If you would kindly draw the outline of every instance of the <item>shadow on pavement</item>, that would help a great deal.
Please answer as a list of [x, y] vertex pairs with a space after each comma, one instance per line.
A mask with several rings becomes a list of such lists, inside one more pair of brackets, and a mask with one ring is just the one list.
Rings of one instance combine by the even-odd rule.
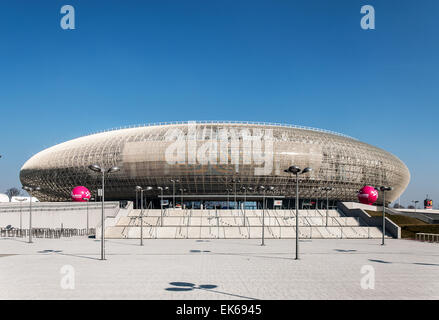
[[192, 283], [184, 282], [170, 282], [171, 287], [164, 289], [167, 291], [181, 292], [185, 291], [202, 290], [203, 290], [215, 293], [227, 295], [240, 298], [252, 300], [258, 300], [255, 298], [247, 297], [239, 295], [224, 292], [216, 290], [212, 290], [218, 287], [217, 285], [208, 284], [200, 285], [198, 286]]
[[357, 252], [357, 250], [351, 249], [334, 249], [334, 251], [341, 252], [347, 252], [345, 253], [353, 252]]
[[95, 260], [101, 260], [98, 258], [91, 257], [80, 255], [74, 254], [62, 253], [62, 250], [57, 250], [45, 249], [47, 250], [42, 250], [37, 252], [40, 253], [44, 254], [53, 253], [59, 255], [75, 257], [79, 258]]
[[372, 259], [368, 259], [369, 261], [374, 262], [386, 264], [390, 264], [393, 262], [390, 262], [382, 260]]

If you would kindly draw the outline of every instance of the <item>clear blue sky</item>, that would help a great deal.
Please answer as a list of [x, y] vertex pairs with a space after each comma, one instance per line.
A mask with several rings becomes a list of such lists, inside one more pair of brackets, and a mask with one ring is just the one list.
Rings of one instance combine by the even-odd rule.
[[[289, 0], [243, 1], [233, 0], [119, 1], [73, 0], [54, 1], [2, 0], [0, 4], [0, 83], [1, 129], [0, 192], [11, 186], [20, 186], [18, 176], [21, 165], [35, 153], [54, 144], [96, 131], [125, 125], [174, 120], [242, 120], [283, 122], [327, 129], [344, 133], [392, 152], [408, 165], [413, 179], [400, 202], [406, 206], [411, 199], [423, 200], [427, 193], [439, 204], [438, 142], [439, 62], [439, 2], [435, 0], [410, 1], [334, 0], [293, 1]], [[376, 30], [362, 30], [360, 26], [360, 7], [366, 4], [374, 5], [376, 12]], [[76, 8], [76, 30], [62, 30], [60, 26], [60, 8], [68, 3]]]

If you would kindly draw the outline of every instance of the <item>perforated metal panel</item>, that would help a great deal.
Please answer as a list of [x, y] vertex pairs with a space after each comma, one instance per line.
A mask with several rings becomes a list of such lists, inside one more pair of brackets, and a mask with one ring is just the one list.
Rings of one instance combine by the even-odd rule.
[[217, 122], [183, 123], [145, 126], [104, 132], [78, 138], [46, 149], [29, 159], [21, 169], [20, 178], [23, 185], [41, 186], [41, 191], [34, 194], [42, 201], [64, 201], [69, 199], [71, 188], [82, 184], [94, 192], [100, 185], [99, 175], [87, 169], [90, 164], [98, 164], [103, 167], [120, 166], [121, 171], [108, 176], [106, 184], [106, 199], [131, 199], [135, 197], [134, 186], [154, 186], [151, 196], [159, 194], [157, 186], [168, 187], [172, 191], [172, 179], [177, 180], [176, 189], [185, 188], [185, 195], [196, 194], [227, 194], [227, 189], [236, 187], [238, 194], [244, 194], [242, 187], [274, 186], [273, 195], [294, 196], [294, 177], [282, 171], [292, 165], [314, 168], [312, 172], [300, 177], [300, 196], [306, 198], [325, 198], [326, 194], [320, 187], [332, 186], [333, 190], [328, 193], [331, 200], [356, 201], [358, 190], [366, 184], [374, 186], [389, 185], [395, 189], [386, 194], [386, 200], [393, 201], [404, 191], [410, 181], [410, 174], [406, 166], [395, 156], [383, 150], [344, 135], [316, 129], [273, 124]]

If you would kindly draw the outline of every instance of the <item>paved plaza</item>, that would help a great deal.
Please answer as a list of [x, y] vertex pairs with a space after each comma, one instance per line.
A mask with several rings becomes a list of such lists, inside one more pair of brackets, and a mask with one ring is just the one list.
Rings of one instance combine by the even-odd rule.
[[[0, 299], [7, 299], [439, 299], [439, 244], [424, 243], [406, 240], [389, 239], [384, 247], [378, 239], [356, 240], [304, 240], [300, 242], [301, 260], [294, 260], [294, 240], [268, 240], [265, 247], [257, 240], [145, 240], [142, 248], [137, 240], [106, 240], [107, 260], [99, 261], [100, 240], [74, 237], [58, 239], [37, 238], [32, 245], [19, 238], [0, 238]], [[369, 276], [368, 284], [374, 272], [374, 289], [362, 288], [362, 277]]]

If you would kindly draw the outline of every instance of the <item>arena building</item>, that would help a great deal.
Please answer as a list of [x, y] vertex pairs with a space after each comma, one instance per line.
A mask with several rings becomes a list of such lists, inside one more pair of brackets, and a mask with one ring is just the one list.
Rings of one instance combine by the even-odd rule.
[[[293, 165], [312, 168], [311, 172], [299, 176], [301, 207], [323, 207], [327, 196], [332, 201], [357, 201], [357, 191], [365, 185], [380, 186], [392, 186], [393, 190], [386, 193], [386, 202], [392, 202], [402, 194], [410, 180], [409, 170], [403, 162], [388, 152], [348, 136], [330, 131], [290, 125], [248, 122], [212, 121], [194, 122], [184, 122], [153, 124], [102, 132], [82, 137], [53, 146], [36, 154], [23, 165], [20, 174], [22, 185], [42, 187], [40, 191], [32, 194], [42, 201], [69, 201], [71, 189], [79, 185], [88, 187], [94, 196], [101, 185], [101, 176], [88, 168], [94, 163], [106, 169], [117, 165], [121, 170], [106, 176], [105, 200], [136, 200], [136, 185], [145, 188], [145, 195], [154, 207], [160, 206], [160, 196], [165, 204], [174, 206], [182, 203], [187, 207], [236, 207], [243, 203], [251, 207], [259, 206], [265, 196], [268, 200], [268, 206], [295, 207], [295, 176], [284, 170]], [[323, 187], [332, 187], [330, 191], [323, 191]]]

